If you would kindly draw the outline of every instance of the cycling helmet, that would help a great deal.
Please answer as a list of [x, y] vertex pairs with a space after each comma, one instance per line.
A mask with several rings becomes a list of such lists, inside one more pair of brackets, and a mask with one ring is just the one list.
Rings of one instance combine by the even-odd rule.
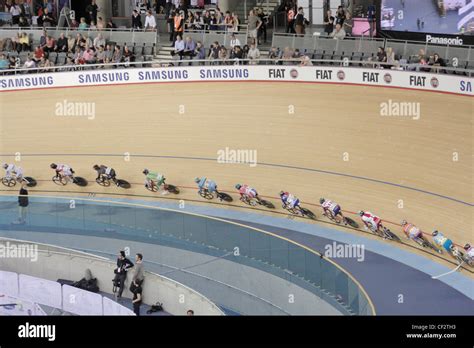
[[365, 214], [364, 211], [360, 211], [357, 213], [361, 216], [363, 216]]
[[235, 187], [237, 190], [241, 190], [239, 189], [243, 186], [240, 184], [236, 184]]
[[280, 191], [279, 195], [282, 196], [286, 193], [284, 191]]
[[8, 167], [8, 164], [6, 163], [5, 163], [1, 166], [5, 169], [9, 168]]
[[49, 166], [53, 169], [56, 169], [57, 167], [58, 166], [54, 163], [53, 163]]
[[436, 230], [432, 232], [432, 236], [437, 236], [439, 232]]
[[406, 219], [405, 221], [404, 219], [401, 223], [402, 226], [405, 226], [407, 223]]
[[325, 202], [325, 198], [320, 198], [319, 202], [321, 203], [319, 204], [323, 204]]
[[199, 183], [201, 180], [201, 178], [197, 177], [194, 179], [195, 183]]
[[98, 170], [100, 169], [100, 166], [96, 164], [96, 165], [93, 166], [93, 169]]
[[143, 174], [148, 175], [149, 171], [148, 169], [144, 169], [143, 172]]
[[470, 249], [471, 247], [472, 246], [468, 243], [466, 244], [465, 244], [464, 248], [466, 251]]

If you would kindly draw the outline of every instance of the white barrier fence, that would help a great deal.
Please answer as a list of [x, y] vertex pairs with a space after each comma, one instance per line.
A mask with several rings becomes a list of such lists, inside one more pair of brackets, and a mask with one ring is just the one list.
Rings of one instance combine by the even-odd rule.
[[[15, 301], [17, 306], [23, 306], [26, 304], [33, 304], [36, 306], [31, 306], [36, 310], [30, 315], [45, 315], [44, 311], [37, 305], [44, 305], [67, 312], [78, 315], [135, 315], [131, 310], [101, 295], [67, 285], [62, 285], [57, 282], [22, 274], [18, 274], [14, 272], [0, 271], [0, 294], [5, 295]], [[3, 311], [4, 314], [9, 312]]]
[[10, 75], [0, 76], [0, 92], [20, 90], [90, 86], [182, 82], [206, 82], [247, 81], [325, 83], [403, 88], [424, 91], [440, 92], [470, 96], [474, 95], [473, 89], [474, 79], [467, 76], [438, 74], [425, 72], [405, 71], [385, 69], [363, 68], [336, 66], [331, 67], [317, 66], [254, 65], [215, 65], [211, 66], [190, 66], [120, 69], [111, 69], [89, 70], [49, 73]]

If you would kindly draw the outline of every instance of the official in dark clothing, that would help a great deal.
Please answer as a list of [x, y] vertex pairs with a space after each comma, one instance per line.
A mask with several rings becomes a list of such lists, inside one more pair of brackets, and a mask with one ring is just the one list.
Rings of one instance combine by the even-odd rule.
[[19, 223], [22, 224], [26, 223], [26, 220], [27, 208], [29, 204], [28, 194], [26, 183], [23, 183], [21, 187], [18, 198], [19, 208]]
[[137, 10], [134, 10], [132, 16], [132, 28], [135, 29], [142, 29], [143, 25], [142, 24], [141, 17]]
[[134, 265], [126, 256], [124, 251], [120, 251], [117, 260], [117, 267], [114, 271], [115, 275], [114, 282], [115, 285], [119, 284], [119, 291], [117, 297], [121, 298], [123, 292], [128, 270], [134, 266]]
[[140, 283], [136, 280], [133, 281], [134, 285], [133, 298], [132, 302], [133, 304], [133, 309], [134, 313], [138, 316], [140, 316], [140, 308], [142, 301], [142, 290], [141, 283]]

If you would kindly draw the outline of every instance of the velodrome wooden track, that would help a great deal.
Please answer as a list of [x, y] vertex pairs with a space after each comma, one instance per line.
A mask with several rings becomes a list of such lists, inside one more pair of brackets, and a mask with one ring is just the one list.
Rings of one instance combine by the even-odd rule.
[[[92, 165], [96, 163], [113, 166], [121, 177], [135, 184], [143, 182], [142, 169], [147, 168], [165, 173], [168, 182], [182, 187], [181, 199], [198, 199], [193, 178], [204, 175], [216, 180], [221, 189], [232, 191], [236, 183], [248, 183], [258, 189], [261, 195], [275, 197], [282, 188], [294, 193], [304, 202], [317, 203], [320, 197], [334, 199], [347, 211], [369, 210], [387, 220], [399, 223], [403, 219], [410, 220], [427, 232], [438, 228], [459, 244], [474, 243], [472, 206], [473, 200], [472, 162], [473, 130], [473, 98], [436, 93], [384, 88], [316, 84], [218, 82], [212, 83], [184, 83], [93, 87], [0, 93], [0, 154], [5, 155], [19, 152], [25, 155], [21, 164], [27, 174], [41, 180], [34, 192], [51, 195], [53, 191], [124, 193], [115, 187], [105, 189], [94, 183], [83, 189], [76, 186], [59, 187], [50, 182], [53, 172], [48, 168], [51, 162], [71, 164], [78, 175], [93, 181]], [[380, 117], [380, 103], [390, 100], [421, 103], [421, 118], [417, 120], [400, 117]], [[96, 119], [55, 116], [55, 104], [65, 100], [79, 102], [96, 102]], [[253, 167], [243, 164], [221, 164], [216, 162], [217, 151], [225, 148], [257, 150], [259, 166]], [[142, 185], [135, 185], [125, 193], [151, 196]], [[133, 155], [169, 156], [178, 158], [137, 157]], [[123, 153], [131, 153], [130, 162], [123, 160]], [[0, 162], [13, 161], [12, 157], [2, 156]], [[459, 153], [459, 161], [453, 161], [453, 152]], [[295, 113], [289, 115], [289, 105], [294, 105]], [[343, 153], [349, 154], [349, 161], [343, 161]], [[403, 200], [403, 208], [398, 208], [399, 200]], [[184, 105], [184, 113], [180, 114], [180, 105]]]

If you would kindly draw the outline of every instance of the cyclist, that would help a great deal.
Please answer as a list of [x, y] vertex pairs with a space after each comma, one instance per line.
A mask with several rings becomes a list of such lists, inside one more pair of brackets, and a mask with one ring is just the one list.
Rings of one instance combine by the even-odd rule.
[[6, 174], [5, 176], [7, 180], [9, 180], [13, 178], [18, 181], [21, 181], [23, 178], [23, 172], [22, 168], [17, 166], [14, 164], [9, 164], [5, 163], [4, 165], [3, 163], [3, 169], [5, 170]]
[[74, 181], [73, 174], [75, 173], [73, 169], [69, 166], [65, 164], [58, 164], [52, 163], [50, 166], [51, 168], [55, 170], [57, 178], [64, 177], [73, 181]]
[[445, 250], [449, 253], [452, 253], [451, 247], [453, 244], [452, 240], [451, 240], [443, 235], [444, 234], [440, 232], [436, 230], [432, 233], [434, 244]]
[[114, 169], [110, 167], [103, 165], [97, 165], [97, 164], [93, 166], [93, 169], [98, 172], [97, 173], [98, 175], [96, 180], [102, 179], [101, 178], [101, 176], [105, 176], [107, 180], [112, 180], [118, 187], [119, 185], [119, 184], [116, 177], [116, 173]]
[[195, 177], [195, 183], [198, 185], [199, 191], [206, 190], [211, 193], [218, 192], [217, 189], [217, 184], [212, 180], [205, 178], [207, 177], [203, 177], [201, 178], [197, 177], [196, 179]]
[[234, 187], [239, 191], [240, 197], [241, 195], [240, 200], [251, 201], [249, 200], [255, 199], [260, 202], [260, 199], [256, 190], [245, 184], [244, 185], [238, 184]]
[[372, 232], [376, 233], [383, 227], [381, 218], [375, 215], [370, 212], [359, 211], [359, 216], [360, 214], [361, 219], [365, 226], [364, 229], [366, 230], [370, 229]]
[[408, 239], [410, 239], [418, 243], [418, 244], [422, 244], [424, 241], [423, 235], [420, 229], [413, 224], [409, 223], [405, 220], [404, 219], [401, 223], [402, 228]]
[[150, 189], [152, 189], [154, 185], [155, 186], [159, 189], [163, 186], [163, 192], [161, 193], [165, 194], [168, 192], [165, 188], [165, 181], [166, 179], [163, 174], [161, 174], [157, 172], [151, 172], [147, 169], [144, 169], [143, 173], [146, 177], [145, 182], [145, 186]]
[[[330, 200], [326, 200], [325, 198], [320, 198], [320, 203], [325, 215], [326, 215], [331, 213], [335, 220], [339, 223], [342, 221], [347, 225], [346, 219], [342, 213], [340, 205]], [[337, 220], [337, 216], [340, 216], [342, 220]]]
[[295, 196], [292, 194], [288, 192], [282, 191], [280, 191], [280, 196], [282, 203], [282, 207], [285, 209], [293, 209], [297, 208], [297, 209], [301, 210], [300, 204], [300, 200]]

